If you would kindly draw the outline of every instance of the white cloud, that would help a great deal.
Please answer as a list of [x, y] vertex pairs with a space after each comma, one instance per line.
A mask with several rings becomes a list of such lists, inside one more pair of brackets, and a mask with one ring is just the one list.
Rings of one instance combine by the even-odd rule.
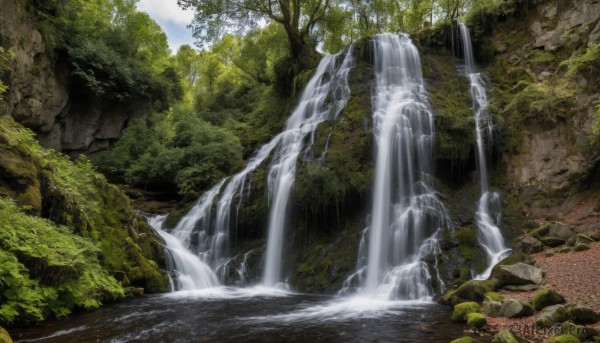
[[147, 13], [162, 25], [168, 23], [173, 23], [181, 25], [187, 25], [192, 22], [194, 14], [194, 10], [182, 10], [177, 4], [177, 0], [140, 0], [137, 5], [138, 9]]
[[185, 44], [193, 45], [194, 41], [191, 31], [187, 26], [192, 22], [194, 15], [194, 10], [182, 10], [177, 4], [177, 0], [140, 0], [137, 4], [138, 10], [148, 13], [162, 28], [167, 35], [170, 48], [175, 53], [178, 49], [180, 45]]

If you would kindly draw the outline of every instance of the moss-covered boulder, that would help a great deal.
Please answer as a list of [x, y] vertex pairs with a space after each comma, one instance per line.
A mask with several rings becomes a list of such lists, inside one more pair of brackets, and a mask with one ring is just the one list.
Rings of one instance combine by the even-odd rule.
[[467, 321], [467, 316], [472, 313], [481, 313], [481, 308], [479, 304], [475, 302], [466, 302], [455, 305], [454, 308], [452, 318], [452, 320], [457, 321]]
[[561, 324], [559, 328], [560, 333], [577, 337], [579, 340], [584, 341], [590, 340], [599, 333], [595, 328], [587, 326], [578, 325], [570, 321], [568, 321]]
[[462, 337], [454, 340], [449, 343], [473, 343], [477, 342], [472, 338], [467, 336], [466, 337]]
[[532, 304], [535, 311], [539, 311], [548, 306], [565, 303], [565, 298], [552, 289], [548, 287], [544, 287], [535, 293], [532, 299]]
[[541, 269], [536, 267], [519, 262], [511, 265], [502, 265], [497, 268], [494, 268], [492, 272], [492, 277], [498, 280], [501, 285], [514, 285], [537, 284], [541, 284], [543, 280], [543, 273]]
[[449, 291], [439, 299], [439, 303], [453, 306], [461, 302], [470, 301], [476, 301], [478, 302], [483, 300], [486, 293], [494, 291], [496, 289], [497, 281], [493, 279], [491, 280], [471, 280], [466, 282], [455, 290]]
[[536, 319], [535, 322], [537, 326], [545, 328], [550, 327], [555, 323], [561, 323], [567, 320], [569, 320], [570, 316], [568, 310], [565, 305], [553, 305], [547, 307], [543, 309]]
[[594, 310], [588, 307], [582, 306], [575, 306], [569, 308], [569, 314], [571, 318], [575, 323], [580, 324], [594, 324], [600, 322], [600, 313], [595, 312]]
[[518, 341], [515, 337], [511, 332], [507, 330], [504, 330], [499, 332], [499, 333], [495, 335], [492, 341], [494, 343], [518, 343]]
[[13, 342], [9, 334], [4, 328], [0, 327], [0, 343], [13, 343]]
[[495, 292], [488, 292], [484, 294], [484, 298], [488, 298], [493, 301], [500, 302], [500, 303], [504, 302], [505, 298], [501, 295]]
[[581, 243], [579, 243], [573, 247], [573, 251], [577, 252], [586, 251], [584, 250], [589, 250], [591, 249], [589, 245]]
[[474, 313], [469, 313], [467, 316], [467, 323], [468, 327], [475, 329], [480, 329], [484, 328], [487, 324], [487, 321], [485, 315], [480, 313], [472, 312]]
[[496, 317], [500, 315], [500, 313], [502, 306], [502, 302], [498, 301], [494, 301], [489, 298], [490, 297], [485, 297], [485, 298], [482, 303], [481, 308], [482, 306], [482, 312], [489, 316]]
[[533, 314], [533, 310], [530, 304], [526, 302], [513, 299], [506, 299], [502, 304], [499, 312], [499, 316], [509, 318], [518, 318], [528, 316]]
[[568, 335], [560, 335], [552, 338], [547, 342], [550, 343], [580, 343], [581, 341], [576, 336]]

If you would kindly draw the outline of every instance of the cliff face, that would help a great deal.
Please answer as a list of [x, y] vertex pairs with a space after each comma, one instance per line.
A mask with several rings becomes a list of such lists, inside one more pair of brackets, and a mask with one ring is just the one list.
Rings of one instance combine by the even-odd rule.
[[49, 48], [42, 35], [36, 28], [32, 17], [23, 1], [15, 0], [0, 0], [0, 43], [14, 54], [13, 67], [8, 78], [9, 91], [6, 97], [6, 108], [13, 118], [35, 132], [43, 146], [67, 153], [81, 153], [90, 154], [106, 148], [121, 136], [122, 129], [131, 118], [148, 114], [152, 111], [152, 103], [149, 98], [140, 96], [121, 100], [107, 96], [97, 96], [92, 92], [79, 80], [72, 76], [65, 53]]

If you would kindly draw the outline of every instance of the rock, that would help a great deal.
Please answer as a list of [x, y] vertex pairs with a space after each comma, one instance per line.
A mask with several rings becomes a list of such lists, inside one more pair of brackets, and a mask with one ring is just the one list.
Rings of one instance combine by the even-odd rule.
[[502, 305], [498, 316], [509, 318], [519, 318], [531, 315], [533, 314], [533, 310], [531, 306], [527, 303], [512, 299], [506, 299]]
[[124, 288], [125, 296], [130, 297], [138, 297], [143, 296], [144, 292], [144, 288], [138, 287], [126, 287]]
[[475, 312], [467, 315], [467, 326], [471, 328], [477, 329], [481, 329], [487, 325], [487, 321], [485, 315], [484, 315], [480, 313], [475, 313]]
[[486, 292], [484, 296], [484, 301], [486, 297], [493, 301], [500, 302], [500, 303], [504, 302], [505, 298], [499, 294], [495, 292]]
[[439, 303], [453, 306], [461, 302], [470, 301], [481, 301], [484, 299], [484, 295], [488, 292], [496, 290], [497, 280], [491, 279], [493, 280], [471, 280], [466, 282], [455, 290], [449, 291], [439, 299]]
[[551, 236], [545, 236], [540, 239], [543, 244], [547, 246], [554, 247], [560, 246], [561, 245], [565, 243], [565, 239], [560, 238]]
[[452, 316], [452, 320], [457, 321], [467, 321], [467, 316], [471, 313], [481, 313], [481, 309], [480, 305], [475, 302], [464, 302], [454, 306], [453, 314]]
[[561, 334], [570, 335], [577, 337], [580, 341], [586, 341], [591, 339], [598, 333], [597, 330], [591, 327], [581, 326], [583, 325], [577, 325], [571, 322], [565, 322], [559, 326], [558, 330]]
[[577, 237], [576, 235], [572, 235], [566, 242], [565, 245], [571, 247], [575, 246], [577, 241]]
[[558, 224], [551, 224], [548, 232], [547, 235], [552, 237], [556, 237], [564, 240], [568, 240], [573, 234], [573, 233], [567, 226], [560, 224], [556, 223]]
[[537, 311], [541, 310], [546, 307], [553, 305], [561, 304], [565, 302], [565, 298], [555, 291], [550, 288], [544, 287], [536, 292], [532, 300], [533, 308]]
[[486, 297], [482, 303], [481, 308], [482, 306], [482, 312], [489, 316], [496, 317], [500, 315], [501, 308], [503, 303], [499, 301], [495, 301], [487, 297]]
[[594, 241], [594, 239], [590, 237], [583, 234], [579, 234], [575, 237], [577, 237], [577, 243], [581, 243], [586, 244], [593, 243]]
[[535, 238], [527, 235], [525, 235], [517, 244], [517, 248], [521, 251], [527, 253], [536, 253], [542, 251], [542, 242]]
[[507, 330], [504, 330], [495, 335], [492, 341], [494, 343], [518, 343], [517, 339], [514, 336], [511, 332]]
[[597, 242], [600, 241], [600, 231], [597, 231], [592, 233], [588, 236], [591, 238], [595, 241]]
[[569, 319], [569, 315], [567, 309], [565, 305], [555, 305], [544, 308], [537, 318], [535, 322], [537, 326], [545, 328], [551, 327], [554, 323], [558, 323], [563, 322]]
[[571, 248], [567, 247], [564, 247], [560, 249], [559, 252], [560, 253], [567, 253], [571, 251]]
[[538, 285], [530, 284], [528, 285], [508, 285], [503, 287], [503, 289], [511, 291], [527, 292], [539, 289], [540, 286]]
[[454, 340], [449, 343], [475, 343], [475, 339], [474, 341], [471, 337], [466, 336]]
[[561, 336], [556, 336], [552, 338], [547, 342], [549, 343], [578, 343], [582, 342], [576, 337], [571, 335], [559, 335]]
[[492, 270], [492, 277], [498, 279], [500, 284], [505, 285], [516, 285], [537, 284], [541, 284], [543, 279], [542, 269], [535, 267], [520, 262], [512, 265], [501, 266]]
[[573, 251], [579, 252], [587, 250], [591, 249], [590, 248], [588, 245], [580, 243], [581, 244], [577, 244], [573, 249]]
[[13, 343], [13, 342], [9, 334], [4, 328], [0, 327], [0, 343]]
[[547, 249], [544, 253], [545, 256], [549, 257], [553, 256], [556, 252], [555, 249]]
[[595, 311], [588, 307], [580, 306], [575, 306], [568, 310], [570, 318], [577, 324], [594, 324], [600, 322], [600, 314], [595, 312]]

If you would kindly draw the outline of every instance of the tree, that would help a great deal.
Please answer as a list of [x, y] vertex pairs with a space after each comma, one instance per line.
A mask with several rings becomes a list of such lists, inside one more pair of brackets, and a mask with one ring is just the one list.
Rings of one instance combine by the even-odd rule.
[[313, 28], [324, 19], [331, 5], [331, 0], [233, 0], [229, 1], [217, 0], [178, 0], [178, 4], [185, 9], [193, 8], [196, 12], [194, 21], [192, 25], [193, 33], [200, 43], [213, 42], [222, 37], [225, 31], [232, 30], [239, 32], [255, 28], [263, 21], [273, 21], [283, 26], [287, 35], [292, 58], [303, 66], [310, 66], [314, 62], [315, 50], [308, 38]]
[[175, 58], [179, 71], [184, 78], [188, 81], [191, 86], [195, 85], [198, 75], [198, 71], [200, 56], [191, 46], [187, 45], [182, 45], [176, 53]]

